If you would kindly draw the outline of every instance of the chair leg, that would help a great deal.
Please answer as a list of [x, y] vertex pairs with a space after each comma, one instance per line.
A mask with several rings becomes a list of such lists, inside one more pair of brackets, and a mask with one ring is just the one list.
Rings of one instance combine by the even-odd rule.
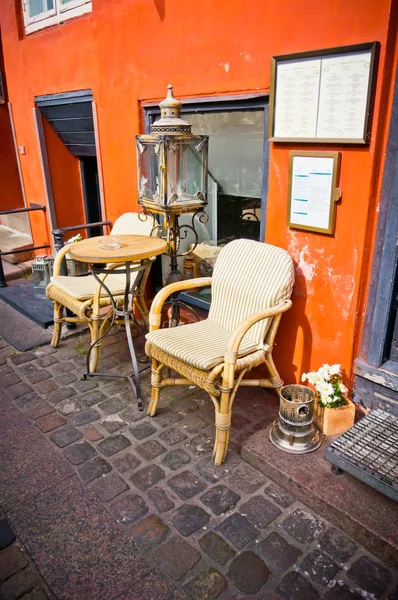
[[[100, 356], [102, 343], [98, 341], [98, 343], [94, 345], [91, 351], [90, 356], [90, 372], [97, 372]], [[91, 331], [91, 345], [99, 338], [100, 334], [100, 323], [98, 319], [93, 319], [90, 327]]]
[[160, 385], [162, 377], [161, 369], [159, 369], [159, 363], [156, 359], [152, 359], [152, 366], [151, 385], [152, 383], [151, 392], [151, 397], [147, 412], [149, 416], [155, 416], [160, 396]]
[[52, 338], [51, 342], [51, 346], [55, 348], [58, 346], [60, 340], [62, 329], [63, 310], [63, 306], [58, 302], [54, 301], [54, 329]]
[[230, 392], [222, 392], [220, 403], [220, 410], [215, 413], [216, 432], [213, 453], [214, 464], [217, 466], [221, 465], [224, 461], [227, 453], [230, 434], [231, 418], [232, 414], [230, 411]]
[[282, 387], [284, 383], [279, 374], [274, 363], [271, 353], [267, 353], [265, 361], [269, 372], [270, 378], [270, 380], [274, 388], [278, 389]]

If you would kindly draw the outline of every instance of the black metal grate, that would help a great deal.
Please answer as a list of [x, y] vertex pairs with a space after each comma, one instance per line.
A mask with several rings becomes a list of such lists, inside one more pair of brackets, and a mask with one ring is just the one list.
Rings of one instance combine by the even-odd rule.
[[325, 449], [325, 459], [398, 502], [398, 418], [384, 411], [377, 409], [367, 415]]

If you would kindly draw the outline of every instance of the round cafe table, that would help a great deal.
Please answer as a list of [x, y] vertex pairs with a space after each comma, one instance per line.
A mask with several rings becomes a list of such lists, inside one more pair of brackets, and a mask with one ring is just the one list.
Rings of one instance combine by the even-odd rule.
[[[136, 235], [118, 235], [116, 236], [100, 236], [73, 243], [70, 248], [69, 255], [74, 260], [90, 264], [90, 270], [98, 284], [96, 293], [100, 294], [101, 288], [105, 290], [109, 297], [112, 308], [112, 316], [109, 327], [100, 337], [91, 344], [87, 357], [87, 371], [83, 378], [98, 376], [127, 378], [137, 398], [138, 408], [142, 411], [142, 402], [138, 366], [131, 329], [131, 321], [138, 325], [133, 308], [133, 299], [142, 277], [149, 264], [157, 255], [161, 254], [168, 248], [165, 241], [155, 237]], [[90, 371], [90, 355], [93, 348], [110, 332], [117, 317], [123, 317], [125, 322], [128, 344], [134, 373], [128, 376], [115, 374]], [[125, 274], [126, 278], [123, 305], [118, 307], [112, 294], [106, 284], [106, 276], [115, 272], [116, 267], [118, 275]], [[117, 238], [120, 242], [120, 248], [110, 248], [112, 239]]]

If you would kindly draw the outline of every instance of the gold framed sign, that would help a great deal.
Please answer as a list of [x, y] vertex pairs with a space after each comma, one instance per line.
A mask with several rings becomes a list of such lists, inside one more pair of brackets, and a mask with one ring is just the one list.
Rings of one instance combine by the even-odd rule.
[[338, 186], [341, 156], [340, 152], [307, 152], [291, 151], [289, 163], [289, 186], [287, 226], [293, 228], [333, 235], [335, 227], [336, 203], [341, 196], [341, 191]]
[[378, 41], [356, 45], [272, 57], [271, 70], [270, 101], [270, 114], [268, 136], [270, 141], [281, 142], [364, 144], [370, 143], [371, 127], [379, 50]]

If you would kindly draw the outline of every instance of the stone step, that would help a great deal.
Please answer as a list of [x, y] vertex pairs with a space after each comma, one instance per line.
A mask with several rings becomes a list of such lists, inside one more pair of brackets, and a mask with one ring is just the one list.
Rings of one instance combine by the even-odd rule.
[[[33, 244], [32, 239], [30, 235], [23, 233], [4, 225], [0, 225], [0, 250], [3, 252], [28, 248]], [[30, 251], [23, 252], [14, 254], [10, 254], [1, 258], [11, 264], [16, 264], [28, 261], [33, 258], [33, 252]]]
[[326, 437], [318, 450], [306, 454], [296, 455], [284, 452], [274, 446], [268, 438], [271, 425], [246, 439], [242, 447], [242, 458], [265, 475], [296, 496], [305, 504], [332, 522], [364, 546], [375, 555], [394, 568], [398, 568], [398, 538], [397, 503], [348, 474], [336, 475], [331, 472], [331, 464], [324, 459], [324, 448], [337, 437]]

